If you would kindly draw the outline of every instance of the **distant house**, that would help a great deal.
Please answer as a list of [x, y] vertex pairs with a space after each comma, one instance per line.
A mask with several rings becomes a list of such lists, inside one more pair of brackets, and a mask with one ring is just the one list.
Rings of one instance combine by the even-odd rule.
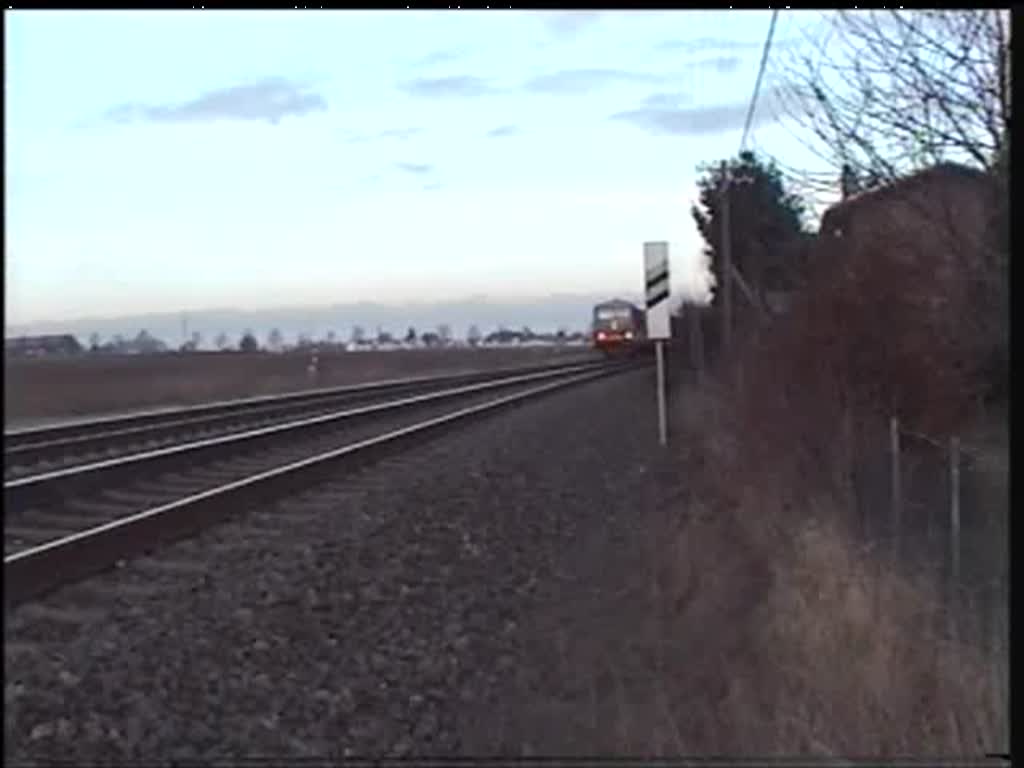
[[74, 336], [70, 334], [26, 336], [5, 339], [5, 354], [10, 357], [52, 357], [71, 356], [80, 354], [84, 351], [82, 346]]
[[501, 329], [487, 335], [484, 342], [489, 346], [493, 345], [500, 346], [516, 344], [520, 344], [524, 339], [523, 334], [519, 332], [505, 329]]
[[133, 339], [125, 339], [118, 336], [100, 347], [100, 351], [108, 354], [125, 355], [147, 355], [163, 353], [169, 350], [166, 343], [150, 335], [147, 331], [143, 330]]

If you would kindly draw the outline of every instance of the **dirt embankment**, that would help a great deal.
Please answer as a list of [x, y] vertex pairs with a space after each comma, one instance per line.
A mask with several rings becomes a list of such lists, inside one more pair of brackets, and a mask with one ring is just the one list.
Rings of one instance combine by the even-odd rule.
[[540, 364], [594, 357], [590, 350], [577, 348], [526, 348], [522, 349], [468, 349], [343, 353], [320, 352], [317, 376], [309, 375], [309, 353], [199, 353], [150, 356], [115, 356], [101, 355], [64, 359], [7, 360], [5, 366], [5, 420], [8, 427], [30, 421], [81, 416], [154, 407], [187, 405], [216, 400], [279, 393], [317, 386], [345, 385], [394, 378]]

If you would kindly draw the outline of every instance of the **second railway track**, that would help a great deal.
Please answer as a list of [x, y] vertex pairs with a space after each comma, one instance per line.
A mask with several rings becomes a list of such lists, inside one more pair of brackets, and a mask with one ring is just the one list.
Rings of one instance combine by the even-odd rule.
[[368, 461], [387, 450], [453, 426], [465, 420], [554, 391], [633, 367], [621, 364], [583, 363], [503, 376], [476, 374], [471, 382], [416, 395], [394, 396], [383, 402], [317, 412], [292, 421], [66, 468], [5, 481], [5, 600], [9, 605], [102, 569], [122, 559], [156, 548], [160, 543], [192, 532], [236, 510], [242, 501], [279, 496], [307, 486], [338, 465]]
[[405, 378], [208, 403], [191, 407], [151, 410], [138, 413], [72, 421], [54, 426], [23, 428], [5, 431], [4, 438], [5, 481], [53, 470], [195, 440], [220, 436], [270, 425], [288, 419], [321, 415], [343, 407], [382, 402], [404, 395], [408, 396], [495, 380], [504, 377], [562, 370], [577, 365], [550, 365]]

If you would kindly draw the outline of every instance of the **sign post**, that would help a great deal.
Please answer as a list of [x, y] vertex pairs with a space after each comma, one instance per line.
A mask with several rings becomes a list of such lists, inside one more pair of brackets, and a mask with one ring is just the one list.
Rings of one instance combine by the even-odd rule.
[[664, 340], [671, 337], [671, 324], [668, 301], [669, 291], [668, 242], [646, 242], [644, 246], [645, 278], [646, 320], [648, 338], [655, 341], [657, 368], [657, 393], [659, 428], [659, 441], [662, 446], [667, 445], [667, 421], [665, 383]]

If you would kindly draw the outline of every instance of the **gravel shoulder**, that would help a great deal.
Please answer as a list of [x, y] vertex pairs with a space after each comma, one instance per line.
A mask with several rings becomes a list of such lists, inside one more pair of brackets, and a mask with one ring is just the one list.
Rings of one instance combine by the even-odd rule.
[[615, 545], [635, 538], [640, 513], [670, 485], [663, 475], [669, 455], [656, 446], [653, 371], [643, 370], [584, 385], [498, 415], [297, 497], [247, 514], [150, 557], [6, 614], [5, 633], [5, 757], [12, 762], [51, 760], [153, 762], [175, 759], [338, 758], [348, 755], [594, 752], [585, 745], [557, 744], [557, 721], [544, 723], [523, 713], [586, 713], [571, 702], [594, 691], [569, 679], [560, 688], [539, 662], [557, 635], [550, 621], [586, 596], [605, 570], [631, 567], [630, 547]]

